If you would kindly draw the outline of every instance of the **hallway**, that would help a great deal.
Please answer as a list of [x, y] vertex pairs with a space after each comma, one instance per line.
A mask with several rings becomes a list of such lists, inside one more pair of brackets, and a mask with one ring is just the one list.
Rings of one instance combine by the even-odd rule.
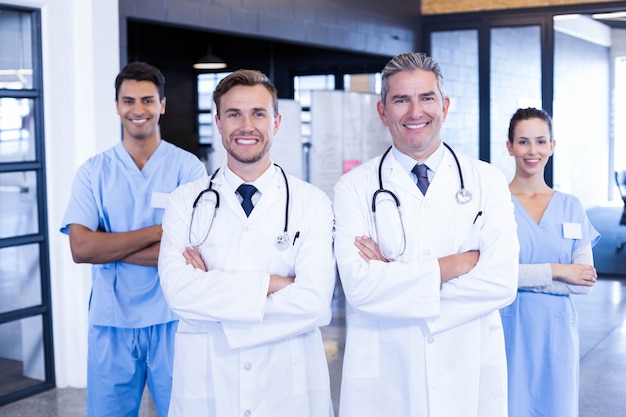
[[[626, 390], [624, 386], [626, 382], [626, 279], [611, 278], [600, 279], [591, 294], [587, 296], [575, 296], [575, 302], [579, 312], [580, 328], [581, 373], [580, 378], [580, 417], [626, 417]], [[85, 397], [85, 389], [56, 389], [5, 406], [0, 408], [0, 417], [84, 417]], [[323, 329], [327, 356], [329, 363], [333, 399], [337, 407], [341, 372], [341, 368], [345, 338], [344, 299], [338, 290], [333, 303], [333, 319], [331, 324]], [[147, 394], [139, 417], [157, 416]]]

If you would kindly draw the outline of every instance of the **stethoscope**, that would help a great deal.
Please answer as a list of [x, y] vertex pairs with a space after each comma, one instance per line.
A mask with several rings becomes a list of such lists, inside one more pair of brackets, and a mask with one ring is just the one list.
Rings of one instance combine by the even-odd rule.
[[[392, 147], [390, 146], [383, 154], [379, 163], [378, 174], [379, 188], [374, 193], [372, 199], [372, 210], [375, 226], [379, 237], [383, 234], [381, 230], [378, 229], [378, 224], [376, 214], [376, 209], [378, 198], [385, 195], [391, 197], [391, 199], [394, 203], [399, 215], [399, 224], [402, 230], [402, 243], [398, 252], [399, 253], [384, 254], [387, 258], [392, 259], [402, 255], [406, 247], [406, 237], [400, 209], [400, 202], [397, 196], [391, 191], [384, 188], [382, 178], [382, 169], [383, 163], [387, 155], [391, 151]], [[460, 163], [457, 156], [450, 146], [444, 142], [443, 144], [450, 152], [454, 158], [457, 167], [460, 183], [460, 187], [455, 196], [458, 204], [465, 204], [471, 201], [472, 195], [470, 191], [465, 188], [464, 180]]]
[[[189, 227], [188, 239], [191, 246], [196, 248], [202, 245], [207, 239], [220, 204], [220, 196], [218, 191], [213, 188], [213, 181], [219, 171], [220, 168], [217, 168], [210, 178], [208, 187], [200, 192], [194, 201], [192, 207], [191, 219]], [[194, 227], [194, 220], [196, 220], [197, 209], [200, 203], [210, 200], [204, 197], [207, 194], [212, 194], [215, 200], [212, 206], [212, 214], [206, 231], [199, 240], [194, 239], [192, 231]], [[289, 245], [290, 240], [288, 232], [288, 221], [290, 197], [288, 180], [284, 170], [277, 164], [273, 164], [280, 170], [284, 180], [285, 186], [286, 201], [285, 206], [285, 215], [283, 232], [277, 236], [275, 243], [276, 247], [281, 250], [285, 250]]]

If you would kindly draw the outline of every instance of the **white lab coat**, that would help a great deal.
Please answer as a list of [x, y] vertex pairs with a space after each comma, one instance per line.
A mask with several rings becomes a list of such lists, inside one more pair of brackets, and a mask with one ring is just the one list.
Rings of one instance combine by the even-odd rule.
[[[507, 184], [502, 173], [491, 165], [458, 154], [466, 187], [474, 196], [468, 204], [458, 204], [454, 197], [460, 186], [458, 171], [452, 155], [447, 149], [425, 197], [390, 152], [384, 161], [382, 172], [383, 186], [398, 196], [406, 232], [407, 246], [404, 254], [392, 262], [362, 261], [354, 244], [355, 236], [365, 235], [377, 239], [371, 209], [373, 193], [378, 189], [379, 156], [343, 176], [335, 187], [335, 248], [340, 276], [347, 299], [347, 332], [339, 417], [502, 417], [507, 415], [506, 363], [503, 334], [498, 309], [511, 303], [516, 296], [519, 250], [513, 209]], [[478, 263], [470, 273], [447, 282], [440, 287], [440, 272], [437, 258], [471, 249], [481, 250]]]
[[[294, 177], [289, 177], [289, 218], [290, 246], [285, 250], [278, 250], [273, 243], [283, 230], [285, 217], [285, 183], [279, 170], [271, 166], [272, 185], [264, 190], [249, 219], [245, 215], [234, 191], [225, 179], [223, 167], [212, 184], [220, 194], [220, 206], [209, 236], [200, 251], [209, 273], [186, 265], [182, 252], [188, 244], [188, 233], [192, 203], [201, 190], [208, 187], [208, 177], [180, 187], [172, 193], [165, 211], [159, 263], [162, 289], [168, 303], [180, 319], [176, 341], [170, 416], [232, 417], [237, 416], [274, 417], [333, 416], [327, 363], [319, 326], [327, 325], [332, 317], [330, 307], [336, 274], [332, 243], [333, 218], [330, 200], [322, 191]], [[267, 297], [270, 272], [295, 277], [295, 283]], [[300, 236], [294, 240], [296, 230]]]

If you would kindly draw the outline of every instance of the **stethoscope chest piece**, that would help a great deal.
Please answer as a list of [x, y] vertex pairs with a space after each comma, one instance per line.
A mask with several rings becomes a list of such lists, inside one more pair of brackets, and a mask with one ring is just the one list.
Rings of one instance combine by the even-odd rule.
[[471, 201], [472, 197], [472, 195], [470, 191], [464, 188], [461, 188], [456, 194], [456, 199], [459, 204], [465, 204]]
[[283, 232], [283, 233], [277, 236], [275, 243], [276, 248], [280, 250], [284, 250], [288, 248], [289, 244], [289, 236], [287, 232]]

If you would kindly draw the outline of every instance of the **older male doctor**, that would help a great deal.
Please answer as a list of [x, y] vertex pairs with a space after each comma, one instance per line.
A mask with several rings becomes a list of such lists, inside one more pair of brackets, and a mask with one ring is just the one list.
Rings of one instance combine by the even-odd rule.
[[493, 166], [453, 152], [440, 139], [440, 128], [447, 114], [449, 99], [443, 95], [443, 78], [439, 66], [433, 59], [419, 52], [394, 57], [383, 70], [382, 100], [378, 104], [379, 115], [392, 134], [393, 146], [387, 153], [361, 165], [343, 176], [335, 187], [336, 236], [335, 247], [340, 276], [347, 299], [347, 333], [340, 401], [340, 417], [502, 417], [507, 415], [506, 361], [502, 328], [498, 309], [513, 302], [517, 286], [518, 246], [513, 208], [504, 175]]

